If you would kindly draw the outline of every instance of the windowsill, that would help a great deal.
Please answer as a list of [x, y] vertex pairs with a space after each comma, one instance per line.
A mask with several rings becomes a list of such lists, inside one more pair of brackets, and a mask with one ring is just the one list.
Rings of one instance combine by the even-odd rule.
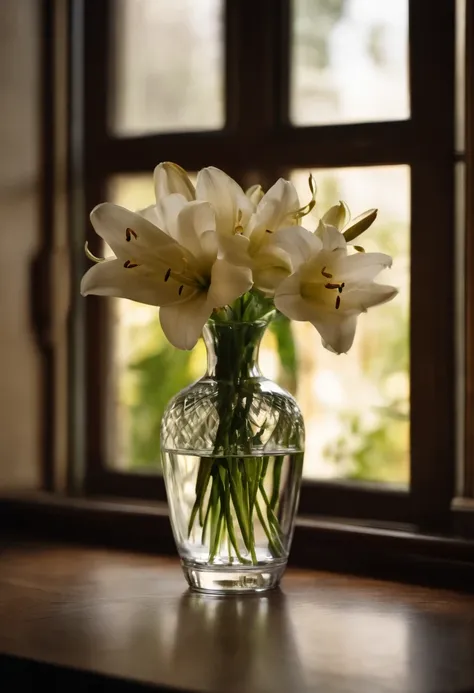
[[225, 690], [280, 693], [318, 691], [362, 693], [373, 691], [424, 693], [467, 693], [474, 690], [474, 596], [451, 592], [305, 570], [288, 569], [281, 589], [259, 596], [208, 597], [188, 592], [177, 560], [136, 553], [32, 542], [3, 546], [0, 568], [0, 661], [3, 682], [6, 675], [11, 689], [32, 681], [63, 690], [89, 690], [101, 686], [101, 690], [149, 690], [215, 693]]
[[[298, 518], [290, 560], [291, 565], [307, 568], [327, 570], [358, 575], [367, 575], [426, 585], [436, 585], [471, 591], [474, 585], [474, 541], [449, 536], [421, 534], [408, 525], [383, 523], [376, 525], [365, 521], [303, 516]], [[7, 527], [18, 536], [105, 546], [171, 556], [176, 555], [166, 504], [140, 501], [60, 497], [44, 493], [3, 496], [0, 500], [0, 527]], [[460, 517], [469, 512], [464, 505]]]

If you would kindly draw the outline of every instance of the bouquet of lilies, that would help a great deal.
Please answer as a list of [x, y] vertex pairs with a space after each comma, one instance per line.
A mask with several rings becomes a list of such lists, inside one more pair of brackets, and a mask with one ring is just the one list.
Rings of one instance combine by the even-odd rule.
[[137, 213], [111, 203], [100, 204], [91, 212], [91, 221], [95, 230], [111, 248], [116, 257], [97, 258], [87, 251], [89, 258], [96, 263], [82, 278], [81, 293], [121, 297], [160, 307], [160, 322], [166, 337], [178, 349], [193, 349], [208, 318], [241, 320], [258, 319], [259, 307], [267, 313], [269, 296], [277, 310], [293, 320], [311, 322], [320, 334], [325, 347], [339, 354], [349, 350], [353, 342], [358, 315], [370, 307], [389, 301], [397, 294], [396, 288], [373, 282], [377, 274], [392, 263], [391, 257], [381, 253], [365, 253], [362, 247], [351, 243], [374, 222], [378, 211], [372, 209], [351, 220], [347, 205], [341, 201], [322, 215], [316, 229], [305, 229], [301, 222], [315, 205], [316, 189], [312, 176], [310, 180], [311, 201], [301, 207], [294, 184], [281, 178], [265, 193], [258, 184], [245, 192], [236, 182], [219, 169], [211, 167], [200, 170], [195, 187], [185, 171], [176, 164], [166, 162], [157, 166], [154, 174], [156, 203]]
[[[193, 349], [207, 322], [251, 323], [278, 312], [295, 321], [309, 321], [319, 333], [324, 347], [338, 354], [347, 352], [353, 343], [358, 316], [369, 308], [390, 300], [398, 293], [394, 287], [374, 282], [374, 278], [392, 263], [390, 255], [366, 251], [354, 241], [376, 220], [377, 210], [371, 209], [352, 219], [347, 205], [340, 201], [312, 222], [314, 228], [306, 228], [305, 223], [316, 204], [316, 187], [313, 177], [309, 177], [309, 201], [302, 205], [293, 183], [280, 178], [266, 193], [258, 184], [244, 192], [240, 185], [222, 171], [211, 166], [198, 172], [195, 186], [181, 166], [167, 162], [157, 165], [154, 174], [156, 203], [137, 213], [111, 203], [100, 204], [91, 213], [92, 226], [115, 253], [112, 257], [100, 258], [93, 256], [86, 247], [87, 256], [95, 263], [82, 278], [81, 293], [121, 297], [160, 307], [159, 316], [162, 328], [170, 343], [180, 349]], [[243, 432], [235, 429], [240, 418], [235, 413], [239, 405], [239, 374], [246, 358], [246, 345], [234, 349], [230, 344], [234, 390], [221, 403], [219, 436], [231, 443], [242, 439]], [[219, 504], [220, 493], [206, 492], [210, 477], [219, 485], [220, 474], [213, 474], [213, 466], [221, 459], [220, 440], [216, 440], [215, 458], [202, 460], [196, 487], [196, 500], [190, 520], [190, 532], [196, 517], [208, 517], [209, 504]], [[245, 517], [245, 506], [236, 490], [231, 499], [244, 537], [246, 528], [248, 554], [252, 555], [252, 540], [248, 530], [253, 517]], [[243, 469], [238, 483], [250, 488], [259, 487], [250, 468]], [[228, 522], [229, 508], [222, 507], [221, 513], [210, 513], [222, 523]], [[278, 527], [275, 519], [269, 529], [276, 552]], [[230, 478], [231, 490], [237, 479]]]

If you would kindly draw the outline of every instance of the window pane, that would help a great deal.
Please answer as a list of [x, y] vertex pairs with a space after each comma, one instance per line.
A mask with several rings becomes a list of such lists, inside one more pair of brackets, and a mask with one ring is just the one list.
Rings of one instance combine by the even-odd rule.
[[[293, 327], [299, 355], [299, 367], [297, 377], [297, 397], [305, 416], [307, 439], [304, 472], [307, 478], [342, 478], [407, 483], [409, 479], [409, 253], [410, 183], [408, 166], [341, 169], [312, 171], [318, 184], [317, 209], [323, 212], [340, 198], [347, 202], [354, 216], [376, 205], [380, 213], [373, 226], [357, 241], [368, 251], [382, 251], [394, 256], [393, 268], [378, 275], [376, 281], [394, 285], [401, 291], [392, 302], [375, 308], [360, 316], [354, 345], [347, 355], [336, 356], [323, 348], [318, 333], [309, 323], [294, 323]], [[292, 177], [303, 203], [308, 198], [307, 171], [295, 171]], [[307, 220], [308, 228], [314, 228], [316, 220]]]
[[409, 114], [408, 57], [408, 0], [293, 0], [291, 84], [291, 120], [298, 125], [308, 125], [407, 119]]
[[115, 25], [112, 62], [113, 94], [111, 113], [113, 131], [119, 135], [130, 136], [156, 132], [215, 129], [222, 127], [224, 121], [223, 62], [223, 0], [116, 0], [113, 4]]

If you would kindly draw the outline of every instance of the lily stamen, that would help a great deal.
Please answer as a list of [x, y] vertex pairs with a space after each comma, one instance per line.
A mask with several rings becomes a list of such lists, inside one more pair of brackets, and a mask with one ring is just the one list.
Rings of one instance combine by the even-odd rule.
[[325, 277], [330, 279], [333, 278], [333, 275], [328, 272], [326, 272], [326, 266], [324, 266], [321, 272], [321, 274]]
[[[341, 295], [345, 286], [345, 282], [341, 282], [339, 283], [327, 283], [325, 284], [325, 288], [332, 290], [337, 290], [338, 294], [336, 297], [335, 306], [336, 310], [339, 309], [341, 302]], [[324, 270], [323, 273], [324, 275]]]
[[313, 176], [310, 174], [308, 182], [311, 194], [311, 198], [309, 202], [305, 205], [293, 213], [293, 218], [297, 220], [307, 215], [312, 211], [316, 204], [316, 191], [317, 191]]
[[138, 267], [138, 263], [134, 263], [130, 260], [126, 260], [123, 266], [125, 267], [123, 268], [129, 269], [133, 268]]
[[184, 285], [181, 285], [179, 288], [178, 293], [181, 297], [182, 292], [184, 288]]
[[130, 242], [132, 236], [136, 239], [138, 238], [137, 233], [132, 229], [128, 227], [127, 228], [125, 233], [126, 237], [126, 241], [129, 242]]
[[96, 256], [90, 251], [88, 246], [88, 242], [86, 240], [85, 247], [85, 253], [88, 258], [89, 259], [95, 263], [100, 263], [106, 261], [106, 258], [101, 258]]
[[193, 289], [206, 290], [208, 288], [210, 281], [204, 277], [193, 272], [178, 272], [169, 267], [165, 274], [164, 281], [167, 282], [170, 277], [177, 282], [184, 286], [187, 286]]
[[239, 209], [237, 215], [236, 226], [235, 224], [234, 233], [237, 234], [242, 234], [244, 229], [243, 228], [242, 223], [241, 225], [243, 215], [242, 210]]

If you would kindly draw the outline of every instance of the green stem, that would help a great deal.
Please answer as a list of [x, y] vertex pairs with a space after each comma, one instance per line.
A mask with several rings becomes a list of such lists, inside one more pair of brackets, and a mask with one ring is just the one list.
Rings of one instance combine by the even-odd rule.
[[211, 497], [209, 497], [206, 513], [204, 519], [202, 526], [201, 542], [203, 545], [205, 544], [207, 529], [208, 522], [212, 505], [211, 501]]
[[[243, 511], [243, 500], [242, 496], [241, 485], [239, 486], [236, 478], [238, 475], [238, 469], [233, 461], [227, 460], [227, 466], [230, 485], [230, 491], [233, 504], [245, 547], [250, 551], [249, 538], [245, 515]], [[235, 474], [233, 467], [235, 466]]]
[[[256, 458], [251, 459], [253, 460], [245, 459], [246, 472], [248, 479], [249, 503], [249, 524], [251, 536], [250, 538], [253, 551], [252, 558], [256, 563], [257, 559], [255, 552], [255, 538], [253, 518], [256, 500], [263, 463], [262, 459]], [[252, 470], [252, 465], [256, 466], [254, 470]]]
[[210, 555], [210, 563], [213, 563], [219, 547], [220, 543], [220, 538], [222, 527], [223, 515], [221, 511], [217, 522], [216, 533], [212, 545]]
[[255, 501], [255, 506], [259, 520], [266, 535], [269, 543], [269, 548], [272, 553], [273, 557], [281, 557], [282, 553], [281, 549], [275, 544], [274, 539], [272, 535], [271, 529], [267, 527], [263, 514], [260, 508], [258, 500]]
[[240, 562], [244, 564], [250, 564], [251, 562], [244, 558], [239, 551], [237, 539], [235, 533], [231, 509], [230, 499], [230, 487], [229, 474], [225, 469], [221, 468], [219, 477], [220, 487], [221, 505], [224, 509], [226, 526], [229, 539]]
[[267, 509], [267, 514], [269, 522], [273, 524], [278, 531], [281, 532], [280, 524], [279, 521], [271, 507], [271, 505], [265, 490], [262, 479], [259, 483], [259, 488], [263, 499], [266, 505]]
[[247, 518], [247, 524], [249, 531], [249, 540], [251, 557], [254, 564], [258, 564], [258, 561], [255, 549], [255, 538], [253, 518], [254, 501], [253, 494], [254, 478], [253, 480], [252, 464], [255, 460], [253, 459], [243, 458], [243, 463], [242, 476], [245, 489], [244, 493], [246, 514]]
[[219, 546], [221, 529], [223, 514], [220, 504], [218, 484], [218, 480], [215, 474], [213, 474], [213, 485], [212, 485], [210, 502], [211, 506], [211, 529], [210, 552], [209, 560], [211, 564], [215, 557]]
[[273, 511], [275, 511], [279, 500], [280, 490], [281, 476], [283, 464], [283, 458], [279, 458], [274, 462], [273, 471], [273, 482], [272, 493], [270, 501], [270, 506]]
[[202, 519], [202, 505], [214, 462], [213, 458], [201, 458], [196, 483], [196, 498], [191, 513], [188, 525], [188, 537], [191, 533], [198, 510], [200, 514], [201, 527], [203, 523]]
[[[262, 476], [262, 471], [264, 463], [264, 460], [269, 458], [253, 458], [252, 461], [246, 459], [246, 469], [247, 475], [251, 482], [250, 486], [249, 503], [249, 517], [252, 517], [260, 480]], [[255, 465], [255, 470], [253, 473], [251, 467], [253, 462]]]
[[241, 492], [241, 496], [243, 500], [243, 508], [244, 514], [246, 518], [246, 525], [250, 535], [249, 510], [249, 484], [250, 480], [246, 469], [245, 462], [245, 458], [241, 458], [237, 464], [237, 471]]

